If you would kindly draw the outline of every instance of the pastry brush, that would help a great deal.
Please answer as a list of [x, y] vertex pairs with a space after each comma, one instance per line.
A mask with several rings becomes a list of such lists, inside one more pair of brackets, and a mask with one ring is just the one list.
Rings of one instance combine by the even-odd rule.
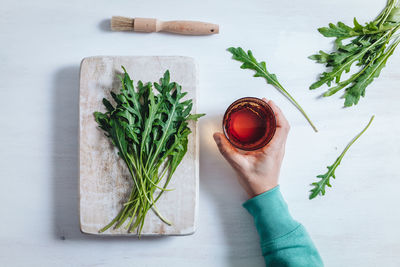
[[111, 20], [111, 29], [114, 31], [124, 31], [147, 32], [161, 32], [159, 31], [174, 33], [178, 34], [193, 35], [206, 35], [215, 34], [219, 33], [219, 25], [210, 23], [195, 21], [161, 21], [157, 19], [151, 18], [130, 18], [118, 16], [113, 16]]

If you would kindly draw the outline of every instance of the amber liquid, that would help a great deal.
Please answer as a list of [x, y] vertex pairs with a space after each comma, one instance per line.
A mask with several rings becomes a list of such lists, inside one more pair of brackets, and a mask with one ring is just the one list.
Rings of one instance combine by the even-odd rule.
[[255, 111], [254, 108], [241, 108], [231, 113], [230, 117], [230, 121], [227, 130], [229, 134], [234, 139], [243, 144], [254, 143], [261, 139], [265, 135], [266, 131], [267, 124], [266, 117], [261, 116], [260, 111]]
[[255, 100], [247, 98], [242, 100], [238, 100], [231, 105], [228, 109], [224, 118], [224, 129], [229, 141], [235, 146], [244, 150], [253, 150], [258, 149], [266, 145], [271, 139], [275, 132], [276, 124], [275, 117], [272, 110], [265, 103], [258, 99]]

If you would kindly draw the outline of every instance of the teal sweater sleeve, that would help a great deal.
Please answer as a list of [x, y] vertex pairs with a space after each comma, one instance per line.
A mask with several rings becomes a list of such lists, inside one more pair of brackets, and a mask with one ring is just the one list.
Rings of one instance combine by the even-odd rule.
[[255, 224], [260, 237], [262, 252], [267, 267], [310, 267], [323, 266], [322, 260], [312, 241], [303, 226], [292, 218], [278, 186], [270, 190], [246, 201], [243, 205], [254, 218]]

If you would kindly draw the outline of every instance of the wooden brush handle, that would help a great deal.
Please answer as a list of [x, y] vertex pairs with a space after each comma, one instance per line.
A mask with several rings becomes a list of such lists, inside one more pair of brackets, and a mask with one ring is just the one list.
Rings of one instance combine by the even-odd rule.
[[166, 22], [155, 19], [143, 18], [134, 18], [134, 31], [143, 32], [157, 32], [161, 31], [189, 35], [204, 35], [215, 34], [219, 33], [219, 27], [217, 24], [213, 24], [204, 22], [192, 21], [166, 21]]

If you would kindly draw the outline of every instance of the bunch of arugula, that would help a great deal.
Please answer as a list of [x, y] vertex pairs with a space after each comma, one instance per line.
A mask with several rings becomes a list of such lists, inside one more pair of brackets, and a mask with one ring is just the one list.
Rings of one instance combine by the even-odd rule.
[[[107, 99], [103, 99], [103, 103], [107, 111], [104, 113], [94, 112], [95, 119], [99, 126], [110, 139], [112, 143], [118, 150], [118, 154], [126, 164], [133, 181], [133, 187], [128, 200], [114, 219], [99, 232], [104, 232], [115, 224], [115, 228], [119, 228], [129, 219], [126, 228], [129, 233], [136, 229], [139, 236], [143, 227], [147, 212], [151, 209], [158, 215], [161, 220], [170, 225], [169, 221], [161, 215], [155, 204], [159, 199], [163, 192], [169, 190], [167, 187], [174, 173], [187, 151], [188, 137], [191, 131], [188, 125], [188, 120], [196, 120], [205, 114], [190, 114], [193, 104], [191, 99], [183, 101], [183, 97], [188, 93], [181, 91], [181, 86], [174, 82], [170, 82], [170, 74], [168, 69], [158, 83], [154, 83], [154, 87], [159, 93], [155, 94], [151, 83], [143, 84], [140, 80], [137, 84], [137, 91], [134, 87], [133, 82], [123, 66], [124, 76], [119, 76], [122, 86], [120, 94], [110, 93], [116, 104], [114, 107]], [[165, 182], [161, 187], [160, 182], [165, 177]]]
[[[364, 97], [366, 88], [373, 80], [379, 76], [388, 59], [393, 53], [400, 41], [399, 36], [395, 34], [400, 27], [400, 9], [398, 0], [388, 0], [385, 8], [374, 21], [367, 23], [363, 27], [354, 17], [354, 28], [339, 21], [337, 25], [330, 23], [329, 27], [319, 28], [318, 30], [323, 36], [336, 38], [335, 43], [335, 50], [331, 53], [326, 53], [322, 51], [317, 54], [310, 56], [309, 58], [330, 68], [330, 70], [325, 72], [320, 75], [319, 80], [311, 85], [309, 89], [316, 89], [326, 83], [330, 88], [322, 96], [330, 96], [345, 88], [344, 98], [345, 98], [344, 106], [348, 107], [357, 104], [362, 96]], [[341, 77], [344, 72], [348, 73], [355, 62], [359, 69], [347, 79], [341, 82]], [[344, 39], [348, 42], [346, 44], [342, 43]], [[335, 86], [331, 87], [334, 80]]]
[[320, 179], [320, 180], [311, 184], [313, 187], [310, 194], [309, 199], [312, 199], [319, 195], [325, 195], [326, 190], [326, 186], [331, 187], [330, 180], [331, 177], [335, 179], [335, 171], [340, 164], [344, 156], [349, 149], [362, 134], [368, 129], [372, 122], [374, 118], [374, 114], [369, 121], [369, 122], [363, 130], [353, 138], [336, 160], [332, 165], [327, 167], [329, 169], [328, 170], [325, 174], [316, 176]]

